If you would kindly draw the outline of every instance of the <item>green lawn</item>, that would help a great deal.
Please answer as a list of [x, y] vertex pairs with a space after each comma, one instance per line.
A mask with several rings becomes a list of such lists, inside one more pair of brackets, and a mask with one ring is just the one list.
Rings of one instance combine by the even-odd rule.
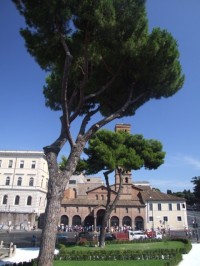
[[[63, 265], [72, 266], [122, 266], [120, 265], [127, 266], [132, 266], [130, 265], [137, 266], [163, 266], [165, 262], [164, 260], [141, 260], [143, 261], [135, 260], [125, 260], [121, 261], [120, 260], [116, 261], [54, 261], [54, 266], [65, 266]], [[136, 250], [140, 250], [161, 249], [170, 249], [183, 248], [184, 244], [182, 242], [178, 241], [164, 241], [160, 242], [140, 243], [122, 244], [107, 244], [105, 247], [106, 250], [129, 250], [127, 249]], [[97, 247], [88, 247], [75, 246], [71, 247], [66, 247], [68, 251], [75, 250], [86, 250], [84, 251], [90, 250], [88, 251], [96, 250], [99, 248]]]
[[[104, 249], [109, 250], [124, 250], [122, 249], [129, 250], [137, 250], [156, 249], [166, 249], [183, 248], [184, 246], [184, 244], [180, 241], [163, 241], [161, 242], [139, 243], [115, 244], [107, 244]], [[84, 246], [86, 247], [78, 246], [74, 246], [70, 247], [66, 247], [69, 251], [74, 250], [87, 250], [91, 251], [93, 249], [98, 249], [98, 247], [92, 247]]]

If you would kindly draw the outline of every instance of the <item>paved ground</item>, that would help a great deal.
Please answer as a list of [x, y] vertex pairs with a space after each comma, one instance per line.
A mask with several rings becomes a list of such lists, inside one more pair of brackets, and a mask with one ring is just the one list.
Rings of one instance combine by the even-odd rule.
[[[12, 258], [8, 258], [6, 259], [0, 260], [0, 266], [5, 265], [7, 263], [12, 263], [27, 262], [32, 260], [33, 259], [38, 257], [39, 252], [39, 248], [35, 247], [37, 248], [31, 247], [33, 248], [17, 248], [16, 253]], [[55, 254], [59, 251], [55, 250]]]
[[[39, 253], [39, 248], [17, 248], [16, 255], [9, 259], [7, 259], [0, 261], [0, 266], [4, 265], [6, 263], [14, 263], [14, 262], [18, 263], [24, 261], [29, 261], [32, 259], [37, 257]], [[199, 266], [200, 264], [200, 255], [199, 257], [200, 251], [200, 244], [192, 244], [192, 249], [189, 254], [183, 255], [183, 261], [179, 263], [179, 265], [177, 266]], [[56, 250], [55, 252], [57, 252]]]
[[39, 248], [17, 248], [16, 253], [12, 258], [8, 258], [1, 260], [0, 261], [0, 265], [4, 265], [6, 263], [16, 263], [14, 262], [18, 263], [24, 261], [30, 261], [30, 260], [38, 257], [39, 252]]
[[187, 254], [183, 255], [183, 259], [179, 264], [178, 266], [199, 266], [200, 264], [200, 243], [196, 244], [192, 244], [192, 248], [191, 251]]

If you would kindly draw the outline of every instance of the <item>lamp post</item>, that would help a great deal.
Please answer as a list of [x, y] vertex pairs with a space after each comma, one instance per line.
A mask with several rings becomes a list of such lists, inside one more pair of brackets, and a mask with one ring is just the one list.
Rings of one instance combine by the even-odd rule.
[[195, 232], [197, 243], [199, 240], [198, 229], [198, 225], [196, 217], [195, 210], [196, 205], [194, 203], [193, 208], [193, 216], [194, 214], [193, 221], [193, 228], [195, 228]]
[[[152, 207], [150, 208], [152, 212], [152, 231], [154, 231], [154, 219], [153, 206], [153, 202], [149, 203], [152, 205], [148, 205]], [[152, 198], [150, 195], [149, 199], [151, 200]]]

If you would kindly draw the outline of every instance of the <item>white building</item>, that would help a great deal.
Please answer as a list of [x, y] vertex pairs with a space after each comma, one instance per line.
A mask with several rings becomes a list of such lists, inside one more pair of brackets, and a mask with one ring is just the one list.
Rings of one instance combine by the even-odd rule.
[[18, 228], [20, 227], [29, 229], [36, 224], [37, 217], [45, 211], [47, 187], [49, 177], [47, 164], [44, 153], [41, 151], [0, 151], [0, 224], [7, 228], [8, 226]]

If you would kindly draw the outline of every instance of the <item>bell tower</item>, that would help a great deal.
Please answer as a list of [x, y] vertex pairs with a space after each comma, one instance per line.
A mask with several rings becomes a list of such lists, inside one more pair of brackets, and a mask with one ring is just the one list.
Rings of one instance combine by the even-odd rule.
[[[131, 195], [132, 181], [132, 175], [131, 171], [126, 170], [124, 169], [120, 169], [123, 171], [123, 175], [122, 186], [123, 186], [122, 191], [120, 198], [122, 199], [124, 194], [125, 196], [126, 194], [126, 200], [128, 195], [132, 196]], [[115, 128], [115, 132], [122, 131], [126, 132], [131, 133], [131, 125], [129, 124], [116, 124]], [[118, 191], [120, 180], [120, 172], [119, 174], [116, 168], [115, 173], [115, 190]]]

